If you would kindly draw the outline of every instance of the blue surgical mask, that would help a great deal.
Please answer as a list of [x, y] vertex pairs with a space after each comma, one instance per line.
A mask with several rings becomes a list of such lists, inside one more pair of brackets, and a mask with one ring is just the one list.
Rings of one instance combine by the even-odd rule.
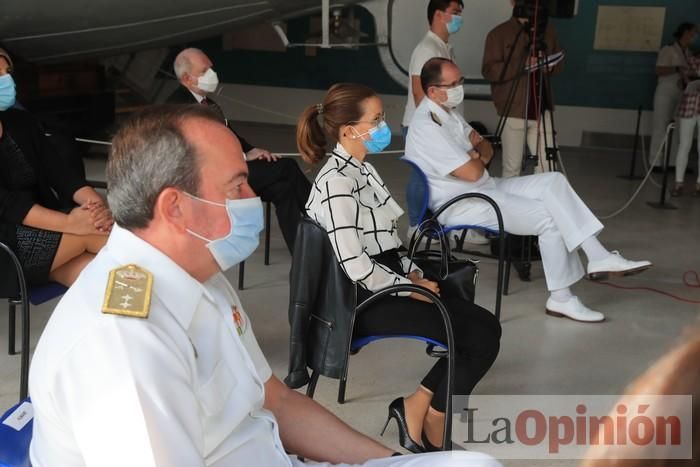
[[255, 250], [259, 243], [259, 235], [263, 228], [263, 212], [262, 203], [259, 197], [235, 200], [227, 199], [225, 203], [221, 203], [207, 200], [185, 193], [192, 199], [215, 206], [225, 207], [230, 220], [231, 230], [226, 236], [218, 239], [209, 239], [188, 229], [187, 232], [195, 237], [207, 242], [207, 247], [223, 272], [246, 260]]
[[[355, 138], [360, 138], [367, 134], [371, 137], [367, 140], [363, 140], [363, 144], [369, 153], [378, 153], [383, 151], [391, 142], [392, 135], [389, 127], [384, 120], [375, 127], [371, 129], [366, 133], [360, 134], [358, 133]], [[352, 126], [354, 132], [358, 132]]]
[[6, 110], [15, 105], [16, 95], [15, 83], [12, 76], [10, 73], [0, 76], [0, 111]]
[[453, 34], [457, 33], [461, 28], [463, 23], [463, 19], [461, 15], [453, 14], [451, 16], [451, 20], [446, 24], [448, 33]]

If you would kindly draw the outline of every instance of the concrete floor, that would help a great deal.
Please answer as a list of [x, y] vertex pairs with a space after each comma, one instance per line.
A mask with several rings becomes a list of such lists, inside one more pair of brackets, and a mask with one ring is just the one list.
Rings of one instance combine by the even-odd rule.
[[[627, 291], [583, 281], [574, 290], [587, 305], [606, 313], [607, 322], [587, 325], [544, 315], [545, 285], [540, 263], [534, 263], [532, 282], [526, 283], [513, 276], [510, 295], [504, 298], [502, 315], [503, 333], [501, 352], [493, 367], [476, 389], [476, 394], [620, 394], [631, 380], [668, 349], [689, 325], [697, 321], [700, 306], [672, 300], [662, 295], [641, 291]], [[687, 197], [672, 200], [680, 209], [673, 211], [655, 210], [646, 205], [646, 201], [658, 199], [658, 189], [648, 185], [627, 211], [605, 223], [600, 239], [611, 250], [619, 249], [628, 258], [653, 260], [654, 268], [644, 274], [614, 281], [627, 286], [654, 287], [700, 301], [700, 291], [685, 287], [682, 282], [683, 271], [700, 269], [700, 248], [697, 240], [700, 233], [700, 198]], [[347, 403], [339, 406], [335, 401], [337, 381], [322, 378], [318, 386], [316, 399], [354, 427], [378, 439], [386, 414], [386, 407], [393, 398], [412, 392], [431, 364], [421, 344], [394, 340], [376, 343], [351, 358]], [[289, 257], [275, 222], [273, 223], [271, 266], [263, 266], [262, 246], [246, 264], [246, 288], [240, 294], [261, 345], [276, 375], [282, 378], [287, 375], [288, 353], [288, 326], [287, 322]], [[629, 154], [602, 150], [566, 149], [563, 154], [570, 181], [597, 215], [606, 215], [621, 206], [633, 192], [638, 183], [615, 178], [617, 174], [625, 172]], [[15, 402], [18, 394], [19, 356], [7, 356], [3, 350], [0, 354], [0, 407], [8, 407]], [[399, 203], [404, 203], [404, 185], [408, 169], [393, 156], [370, 157]], [[477, 302], [492, 310], [495, 297], [495, 263], [491, 260], [482, 260]], [[249, 127], [245, 133], [249, 140], [256, 141], [252, 135], [265, 133], [271, 149], [288, 152], [293, 146], [291, 129]], [[56, 302], [32, 308], [32, 342], [34, 346]], [[509, 461], [503, 461], [506, 466], [577, 465], [574, 461]], [[396, 426], [392, 424], [382, 441], [398, 449]], [[100, 178], [103, 162], [91, 160], [87, 164], [90, 176]], [[7, 327], [5, 319], [0, 321], [0, 349], [6, 349]], [[236, 270], [227, 274], [235, 285]], [[406, 220], [404, 216], [401, 232], [405, 232]]]

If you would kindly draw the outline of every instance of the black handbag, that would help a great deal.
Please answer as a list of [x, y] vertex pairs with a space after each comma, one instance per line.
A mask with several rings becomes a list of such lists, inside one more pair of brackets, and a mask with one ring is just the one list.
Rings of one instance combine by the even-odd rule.
[[[412, 238], [409, 259], [422, 269], [425, 278], [439, 283], [441, 297], [458, 298], [474, 303], [475, 298], [475, 291], [479, 272], [477, 263], [471, 260], [457, 258], [450, 252], [449, 241], [440, 229], [432, 228], [428, 225], [422, 225]], [[440, 251], [430, 250], [415, 251], [423, 238], [431, 231], [436, 233], [439, 240]]]

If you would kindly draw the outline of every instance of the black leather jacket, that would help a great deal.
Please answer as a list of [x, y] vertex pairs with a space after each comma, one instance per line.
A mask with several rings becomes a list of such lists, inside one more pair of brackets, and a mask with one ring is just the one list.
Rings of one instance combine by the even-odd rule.
[[308, 367], [327, 377], [339, 379], [346, 365], [349, 353], [357, 301], [356, 285], [350, 281], [338, 264], [326, 230], [310, 218], [304, 218], [299, 222], [290, 277], [289, 321], [290, 325], [290, 353], [289, 374], [284, 381], [290, 388], [299, 388], [309, 383]]

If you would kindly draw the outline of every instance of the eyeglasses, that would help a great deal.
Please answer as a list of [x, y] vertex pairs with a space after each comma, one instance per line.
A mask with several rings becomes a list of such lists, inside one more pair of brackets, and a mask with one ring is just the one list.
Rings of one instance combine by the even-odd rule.
[[369, 123], [375, 126], [379, 125], [383, 122], [385, 122], [385, 114], [383, 111], [378, 117], [373, 120], [369, 121], [360, 120], [356, 121], [351, 121], [347, 123], [349, 124], [364, 123]]
[[449, 88], [451, 88], [459, 86], [463, 86], [465, 82], [465, 79], [466, 78], [462, 77], [456, 81], [452, 83], [446, 84], [431, 84], [430, 87]]

